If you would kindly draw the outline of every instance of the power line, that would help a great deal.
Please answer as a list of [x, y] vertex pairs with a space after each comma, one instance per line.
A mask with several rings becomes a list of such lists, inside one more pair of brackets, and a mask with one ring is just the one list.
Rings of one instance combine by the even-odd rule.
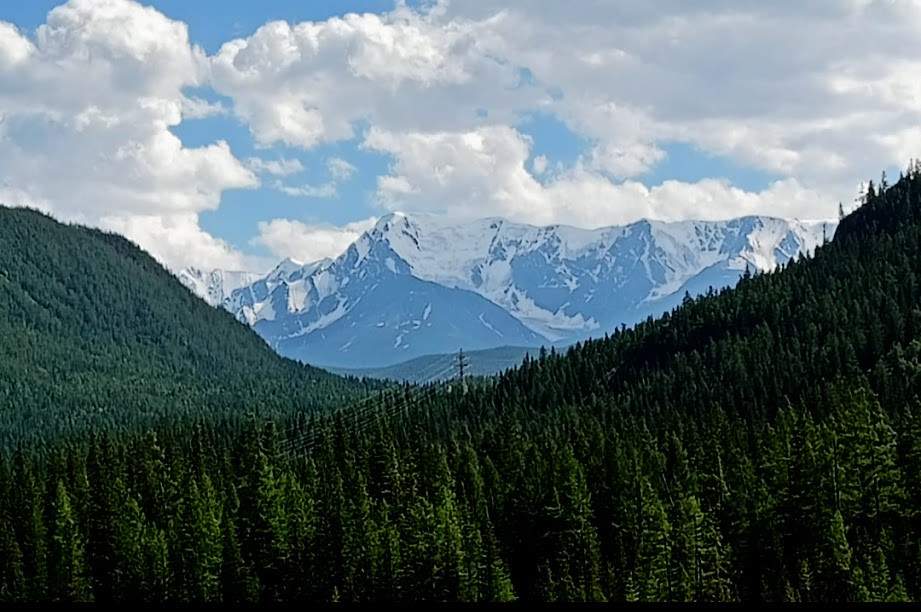
[[[375, 409], [386, 396], [382, 397], [371, 396], [354, 405], [340, 408], [322, 417], [333, 418], [342, 414], [344, 426], [355, 433], [358, 428], [373, 422]], [[396, 402], [388, 411], [382, 412], [381, 416], [390, 418], [403, 411], [434, 395], [441, 389], [437, 386], [423, 387], [417, 384], [416, 389], [423, 388], [422, 392], [417, 395], [404, 396], [402, 400]], [[290, 453], [308, 447], [312, 447], [316, 440], [315, 427], [310, 427], [306, 431], [297, 436], [288, 436], [282, 443], [284, 451]], [[443, 360], [449, 361], [439, 369], [431, 374], [423, 383], [440, 378], [454, 369], [453, 358], [449, 354], [436, 360], [422, 372], [429, 372]]]
[[[426, 387], [421, 393], [414, 396], [406, 397], [392, 406], [379, 412], [376, 416], [384, 418], [392, 418], [425, 400], [435, 396], [441, 389], [436, 386]], [[358, 411], [345, 413], [341, 410], [325, 416], [328, 418], [334, 418], [338, 415], [345, 417], [341, 422], [344, 428], [351, 433], [357, 433], [362, 428], [376, 421], [375, 414], [370, 410]], [[282, 451], [289, 456], [313, 447], [316, 442], [317, 435], [315, 430], [311, 429], [292, 441]]]
[[[408, 413], [409, 409], [432, 397], [443, 391], [451, 392], [453, 384], [442, 385], [436, 384], [428, 385], [429, 382], [436, 381], [450, 372], [455, 372], [454, 381], [459, 382], [464, 393], [468, 392], [466, 379], [469, 375], [470, 362], [468, 357], [461, 348], [457, 355], [443, 355], [437, 358], [417, 374], [417, 383], [410, 388], [418, 393], [403, 392], [402, 388], [393, 390], [388, 394], [372, 395], [353, 405], [339, 408], [327, 414], [319, 415], [308, 424], [308, 429], [297, 436], [290, 437], [282, 442], [283, 450], [286, 454], [291, 455], [313, 447], [317, 440], [316, 420], [320, 418], [331, 419], [341, 416], [342, 426], [352, 434], [380, 419], [391, 419], [400, 414]], [[602, 379], [610, 383], [610, 376], [617, 373], [620, 364], [613, 366], [603, 374]], [[391, 405], [387, 405], [388, 398], [395, 400]]]
[[[443, 375], [445, 371], [445, 367], [447, 364], [447, 370], [453, 369], [454, 356], [450, 354], [440, 356], [418, 373], [414, 377], [417, 384], [424, 384], [432, 380]], [[432, 370], [438, 367], [438, 371], [434, 374], [431, 374]]]

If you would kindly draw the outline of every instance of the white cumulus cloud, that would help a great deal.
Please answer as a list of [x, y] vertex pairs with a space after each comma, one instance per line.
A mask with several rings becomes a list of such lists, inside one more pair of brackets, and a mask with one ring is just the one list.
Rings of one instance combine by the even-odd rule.
[[256, 157], [251, 157], [246, 160], [247, 167], [257, 174], [269, 174], [275, 176], [287, 176], [299, 173], [304, 171], [304, 165], [297, 159], [288, 159], [284, 158], [274, 159], [267, 159]]
[[337, 157], [333, 157], [328, 160], [327, 165], [328, 170], [335, 180], [344, 181], [349, 179], [355, 174], [358, 169], [356, 167], [345, 160]]
[[[355, 121], [383, 122], [389, 127], [417, 128], [440, 125], [449, 116], [472, 125], [477, 120], [472, 105], [485, 95], [502, 101], [523, 96], [512, 89], [518, 77], [515, 68], [484, 53], [490, 33], [479, 24], [461, 19], [445, 22], [435, 13], [419, 12], [402, 5], [386, 15], [350, 14], [320, 22], [269, 22], [248, 37], [226, 42], [210, 61], [211, 83], [216, 90], [234, 100], [234, 112], [249, 125], [255, 139], [262, 145], [277, 143], [306, 148], [355, 137]], [[463, 117], [453, 114], [462, 110]]]
[[320, 224], [307, 224], [299, 221], [279, 219], [259, 223], [259, 234], [253, 241], [253, 245], [266, 247], [278, 258], [292, 257], [303, 262], [313, 262], [327, 257], [334, 258], [340, 254], [365, 231], [372, 229], [378, 218], [370, 218], [338, 227]]
[[[186, 119], [229, 114], [246, 125], [256, 146], [315, 150], [319, 145], [358, 146], [386, 156], [390, 167], [374, 180], [379, 209], [434, 212], [461, 217], [500, 215], [535, 223], [563, 222], [590, 226], [627, 222], [639, 218], [723, 218], [751, 213], [817, 218], [835, 216], [838, 201], [851, 202], [857, 184], [888, 166], [902, 167], [921, 150], [921, 65], [916, 53], [921, 4], [915, 0], [805, 0], [801, 2], [637, 0], [562, 3], [545, 0], [479, 2], [433, 1], [415, 9], [401, 2], [389, 13], [342, 16], [298, 23], [273, 21], [225, 43], [211, 57], [189, 41], [187, 25], [131, 0], [71, 0], [52, 10], [33, 36], [0, 20], [0, 197], [9, 204], [33, 204], [62, 217], [121, 230], [169, 265], [245, 267], [250, 258], [200, 228], [199, 214], [219, 208], [224, 191], [259, 187], [261, 177], [287, 178], [304, 170], [299, 161], [267, 153], [241, 161], [218, 133], [208, 146], [187, 147], [170, 131]], [[776, 176], [765, 188], [742, 190], [729, 177], [704, 175], [699, 181], [643, 185], [638, 179], [665, 160], [674, 142]], [[525, 126], [535, 113], [561, 121], [587, 145], [576, 159], [560, 161], [553, 153], [554, 142], [541, 142], [540, 156]], [[326, 159], [327, 183], [302, 185], [276, 182], [273, 188], [296, 197], [336, 197], [338, 186], [366, 170], [335, 156]], [[259, 229], [259, 245], [281, 250], [281, 228], [339, 243], [355, 229], [284, 224], [278, 219]], [[211, 102], [183, 92], [210, 86], [224, 101]]]
[[337, 195], [337, 189], [335, 184], [331, 183], [326, 183], [319, 185], [306, 185], [294, 186], [284, 185], [279, 183], [275, 187], [284, 194], [295, 197], [320, 198], [329, 198]]
[[642, 218], [673, 220], [692, 218], [724, 219], [747, 214], [761, 214], [766, 209], [779, 216], [821, 217], [826, 213], [827, 197], [804, 186], [795, 179], [778, 180], [762, 191], [750, 192], [734, 187], [726, 179], [706, 179], [693, 183], [670, 181], [650, 188], [635, 180], [616, 183], [590, 165], [582, 164], [558, 173], [541, 183], [526, 169], [531, 143], [528, 137], [507, 126], [493, 126], [463, 133], [396, 134], [374, 129], [369, 134], [364, 146], [395, 156], [392, 173], [379, 179], [378, 190], [382, 205], [391, 210], [432, 212], [451, 217], [482, 217], [500, 215], [537, 224], [561, 223], [589, 227], [623, 224]]
[[[435, 207], [445, 185], [468, 173], [468, 202], [483, 190], [481, 172], [508, 197], [515, 192], [526, 199], [496, 211], [527, 215], [532, 180], [498, 151], [492, 170], [479, 163], [484, 152], [471, 150], [473, 171], [446, 167], [437, 156], [428, 163], [413, 152], [434, 137], [450, 150], [472, 134], [488, 134], [496, 127], [516, 131], [525, 117], [536, 111], [558, 118], [590, 144], [580, 160], [569, 168], [567, 180], [586, 175], [586, 194], [605, 175], [613, 187], [642, 175], [666, 158], [669, 143], [679, 143], [765, 171], [818, 196], [773, 211], [771, 199], [762, 200], [757, 212], [803, 216], [833, 216], [837, 201], [851, 198], [858, 181], [890, 165], [903, 166], [919, 143], [915, 126], [921, 119], [921, 65], [914, 53], [916, 34], [921, 24], [921, 4], [910, 0], [783, 2], [587, 2], [563, 5], [547, 0], [505, 0], [501, 2], [437, 2], [417, 11], [402, 5], [386, 16], [354, 15], [317, 22], [268, 24], [247, 38], [228, 42], [210, 62], [216, 88], [234, 100], [235, 110], [259, 140], [306, 147], [354, 137], [356, 121], [370, 124], [364, 146], [393, 155], [394, 171], [378, 180], [381, 201], [403, 200], [421, 207], [427, 198]], [[710, 210], [690, 187], [686, 198], [674, 190], [674, 208], [702, 218], [725, 214], [723, 210]], [[415, 163], [427, 164], [430, 176], [425, 178], [400, 170]], [[740, 214], [752, 206], [749, 198], [740, 198], [735, 209]], [[585, 202], [583, 206], [605, 209], [607, 202]], [[548, 168], [540, 161], [531, 170], [540, 175]], [[686, 201], [700, 201], [700, 209], [688, 208]]]
[[202, 230], [197, 222], [198, 213], [218, 208], [223, 190], [257, 186], [257, 179], [218, 137], [208, 146], [188, 148], [169, 130], [187, 117], [217, 112], [213, 105], [185, 97], [183, 88], [200, 85], [207, 72], [206, 54], [189, 43], [187, 26], [129, 0], [73, 0], [53, 9], [31, 39], [9, 23], [0, 23], [0, 181], [3, 185], [6, 205], [36, 205], [63, 219], [76, 220], [123, 232], [166, 264], [175, 267], [190, 263], [233, 266], [245, 264], [245, 258]]

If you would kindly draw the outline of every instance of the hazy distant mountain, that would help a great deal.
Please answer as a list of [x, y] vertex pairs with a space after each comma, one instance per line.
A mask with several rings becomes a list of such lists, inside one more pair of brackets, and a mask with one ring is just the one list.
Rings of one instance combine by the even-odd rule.
[[[328, 370], [336, 374], [420, 384], [448, 381], [458, 376], [458, 353], [422, 356], [394, 365], [377, 368], [343, 368], [329, 367]], [[536, 359], [540, 354], [540, 349], [532, 347], [518, 347], [508, 346], [477, 351], [465, 351], [464, 356], [467, 374], [472, 377], [489, 376], [520, 365], [527, 355]]]

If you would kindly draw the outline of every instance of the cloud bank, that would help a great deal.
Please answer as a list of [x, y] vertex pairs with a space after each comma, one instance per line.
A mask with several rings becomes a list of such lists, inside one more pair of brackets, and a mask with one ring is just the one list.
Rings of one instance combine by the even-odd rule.
[[[218, 209], [224, 192], [268, 184], [298, 198], [333, 197], [337, 186], [363, 171], [338, 156], [326, 160], [330, 182], [310, 185], [291, 178], [305, 169], [299, 160], [272, 154], [240, 159], [218, 135], [208, 146], [187, 147], [170, 131], [182, 121], [224, 113], [245, 124], [256, 146], [305, 151], [357, 139], [359, 148], [388, 156], [390, 168], [375, 179], [374, 203], [378, 210], [425, 211], [461, 217], [504, 215], [518, 221], [596, 226], [629, 222], [640, 217], [718, 219], [752, 213], [809, 218], [834, 217], [838, 201], [851, 202], [858, 182], [887, 166], [903, 167], [921, 148], [921, 62], [915, 52], [921, 24], [921, 3], [910, 0], [811, 0], [767, 3], [750, 0], [581, 2], [565, 5], [547, 0], [487, 2], [437, 2], [417, 11], [401, 4], [384, 15], [347, 15], [320, 22], [268, 22], [247, 37], [229, 40], [211, 56], [189, 41], [188, 27], [132, 0], [72, 0], [52, 10], [33, 36], [0, 21], [0, 197], [5, 203], [37, 205], [61, 217], [122, 231], [169, 266], [249, 267], [255, 259], [202, 230], [199, 215]], [[722, 176], [647, 185], [640, 179], [664, 160], [674, 142], [780, 177], [761, 191], [745, 191]], [[267, 218], [252, 244], [282, 255], [316, 258], [336, 254], [368, 221], [341, 227]], [[534, 112], [553, 117], [589, 144], [576, 161], [561, 166], [538, 154], [524, 126]], [[187, 91], [209, 87], [230, 102], [218, 104], [196, 98]]]

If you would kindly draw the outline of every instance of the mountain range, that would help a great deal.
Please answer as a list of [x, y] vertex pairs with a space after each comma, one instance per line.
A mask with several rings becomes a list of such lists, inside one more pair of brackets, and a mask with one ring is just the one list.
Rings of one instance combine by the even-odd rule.
[[222, 306], [251, 327], [280, 354], [316, 365], [338, 368], [380, 368], [430, 355], [498, 348], [570, 344], [661, 314], [679, 304], [686, 294], [696, 295], [735, 284], [745, 271], [769, 271], [831, 239], [837, 224], [831, 221], [803, 221], [757, 216], [721, 221], [666, 222], [643, 220], [627, 225], [590, 230], [560, 225], [540, 227], [494, 218], [454, 224], [429, 215], [394, 213], [384, 216], [337, 257], [306, 264], [287, 258], [267, 274], [187, 269], [178, 274], [183, 284], [213, 306]]

